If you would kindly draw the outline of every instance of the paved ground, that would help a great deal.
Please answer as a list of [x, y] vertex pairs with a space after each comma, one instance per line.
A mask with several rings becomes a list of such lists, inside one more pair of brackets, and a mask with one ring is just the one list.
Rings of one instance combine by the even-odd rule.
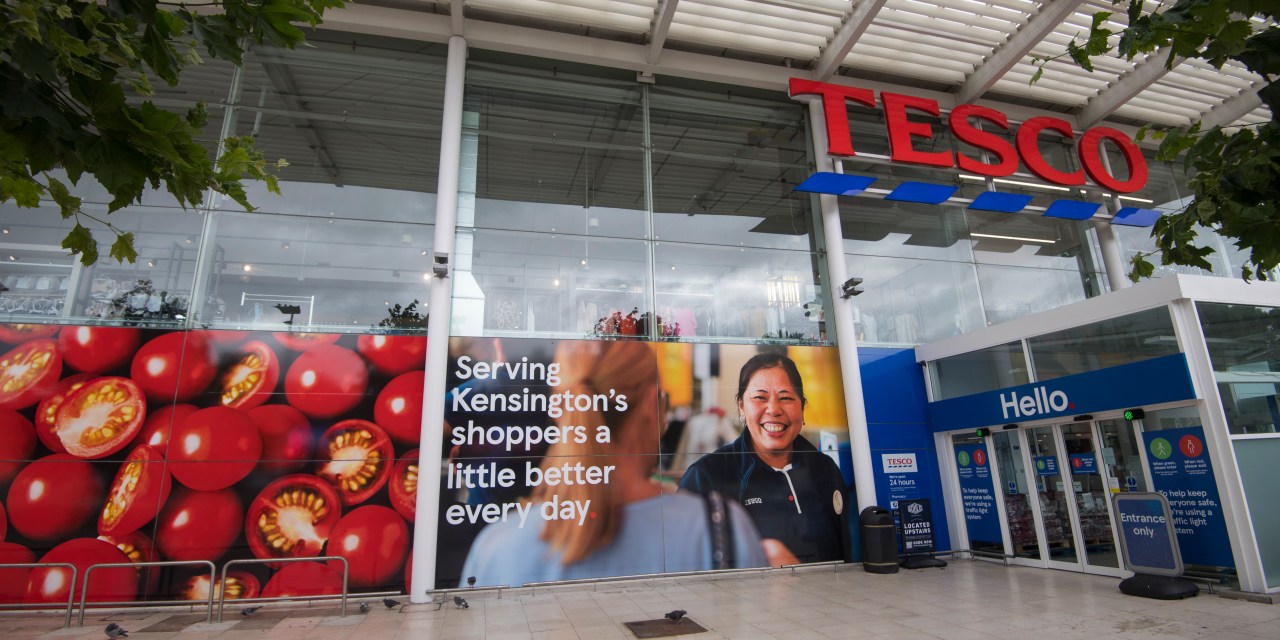
[[6, 640], [21, 638], [105, 638], [104, 628], [111, 620], [130, 631], [130, 640], [276, 640], [541, 639], [602, 639], [635, 637], [622, 623], [661, 617], [667, 610], [682, 609], [708, 632], [684, 637], [694, 640], [716, 638], [801, 640], [831, 638], [918, 638], [1038, 640], [1123, 638], [1245, 640], [1280, 639], [1280, 606], [1225, 598], [1205, 593], [1183, 601], [1160, 601], [1121, 595], [1117, 579], [961, 560], [944, 569], [906, 570], [894, 575], [867, 575], [858, 565], [742, 574], [629, 581], [468, 594], [468, 609], [427, 604], [388, 609], [375, 600], [367, 613], [360, 613], [354, 600], [345, 619], [331, 602], [303, 608], [269, 604], [250, 619], [229, 608], [224, 623], [207, 624], [190, 610], [137, 611], [107, 615], [88, 613], [83, 627], [61, 628], [61, 616], [8, 613], [0, 617], [0, 632]]

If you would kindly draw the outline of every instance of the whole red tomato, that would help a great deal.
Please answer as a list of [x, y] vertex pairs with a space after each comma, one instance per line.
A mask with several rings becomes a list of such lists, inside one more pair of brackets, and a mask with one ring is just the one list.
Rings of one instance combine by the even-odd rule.
[[[25, 599], [27, 580], [30, 568], [0, 568], [0, 604], [14, 604], [21, 603]], [[28, 549], [20, 544], [7, 542], [0, 542], [0, 565], [11, 564], [30, 564], [35, 562], [35, 555]]]
[[27, 538], [43, 541], [65, 539], [90, 521], [102, 502], [103, 484], [91, 463], [65, 453], [50, 455], [33, 462], [19, 472], [9, 489], [7, 503], [10, 522], [16, 531]]
[[326, 482], [312, 475], [295, 474], [280, 478], [268, 484], [249, 506], [245, 524], [246, 537], [251, 550], [257, 558], [289, 558], [318, 556], [335, 525], [342, 516], [342, 504], [336, 490]]
[[7, 534], [8, 522], [6, 514], [2, 504], [0, 507], [0, 541], [4, 540]]
[[93, 373], [103, 373], [116, 369], [130, 360], [141, 341], [141, 333], [138, 329], [119, 327], [91, 326], [66, 327], [57, 338], [64, 363], [79, 371]]
[[405, 593], [412, 593], [412, 579], [413, 553], [412, 547], [406, 559], [404, 570]]
[[256, 472], [268, 476], [295, 472], [303, 469], [312, 458], [313, 442], [312, 426], [306, 415], [289, 405], [264, 405], [249, 410], [245, 413], [257, 424], [263, 445], [261, 460]]
[[0, 323], [0, 342], [11, 344], [17, 344], [31, 339], [55, 336], [61, 327], [57, 325], [46, 324]]
[[[346, 559], [349, 566], [348, 584], [353, 587], [372, 587], [384, 584], [403, 569], [405, 558], [411, 542], [408, 528], [404, 520], [393, 510], [382, 506], [371, 505], [357, 508], [343, 517], [334, 528], [325, 554], [340, 556]], [[330, 567], [341, 572], [341, 562], [330, 561]]]
[[[69, 595], [68, 589], [74, 589], [75, 601], [79, 603], [86, 570], [94, 564], [129, 563], [129, 559], [123, 552], [111, 543], [94, 538], [77, 538], [61, 543], [40, 558], [39, 563], [71, 563], [77, 568], [74, 586], [70, 569], [62, 566], [32, 569], [28, 576], [25, 602], [30, 604], [43, 603], [66, 605]], [[89, 602], [125, 602], [134, 600], [137, 594], [138, 580], [137, 570], [129, 567], [95, 569], [92, 574], [85, 600]]]
[[[160, 558], [150, 537], [139, 530], [125, 535], [103, 535], [98, 538], [115, 546], [122, 551], [131, 562], [137, 563], [158, 562]], [[156, 590], [163, 567], [149, 567], [137, 568], [139, 592], [143, 597]]]
[[134, 356], [131, 367], [131, 377], [143, 391], [148, 399], [158, 402], [184, 402], [194, 397], [206, 389], [216, 374], [216, 356], [211, 344], [201, 332], [171, 332], [152, 339], [142, 346]]
[[357, 351], [379, 372], [385, 375], [394, 376], [414, 370], [424, 369], [427, 346], [426, 338], [419, 336], [397, 336], [364, 334], [357, 339]]
[[389, 493], [392, 506], [407, 522], [414, 522], [416, 514], [416, 499], [418, 475], [419, 449], [414, 449], [404, 454], [402, 458], [397, 461], [388, 482]]
[[216, 406], [194, 412], [173, 428], [167, 456], [172, 474], [177, 481], [190, 488], [203, 491], [210, 491], [229, 487], [247, 476], [257, 464], [262, 450], [262, 442], [256, 424], [243, 412], [226, 407]]
[[247, 343], [240, 348], [237, 360], [222, 374], [220, 403], [225, 406], [241, 409], [248, 409], [264, 404], [275, 391], [280, 372], [280, 363], [274, 351], [266, 343], [255, 340]]
[[0, 409], [0, 487], [7, 486], [10, 482], [28, 462], [36, 448], [37, 438], [34, 427], [28, 419], [14, 410]]
[[65, 453], [66, 449], [57, 433], [57, 413], [68, 396], [88, 382], [98, 378], [97, 374], [87, 373], [70, 375], [57, 383], [50, 394], [39, 402], [35, 415], [35, 425], [36, 434], [43, 445], [54, 453]]
[[134, 441], [133, 445], [147, 445], [153, 447], [162, 454], [166, 453], [173, 425], [181, 423], [187, 417], [199, 410], [196, 406], [189, 404], [175, 404], [162, 407], [158, 410], [150, 411], [147, 418]]
[[353, 419], [339, 422], [328, 429], [321, 438], [319, 455], [322, 461], [317, 473], [336, 488], [344, 505], [350, 506], [365, 501], [386, 483], [393, 465], [394, 450], [391, 441], [383, 429], [372, 423], [364, 420]]
[[244, 513], [240, 500], [231, 489], [215, 491], [196, 491], [180, 488], [170, 498], [156, 520], [156, 543], [162, 555], [169, 560], [203, 560], [216, 561], [224, 555], [239, 536]]
[[401, 444], [416, 445], [420, 442], [425, 374], [423, 371], [412, 371], [403, 374], [390, 381], [379, 394], [374, 406], [374, 419], [377, 424], [385, 429], [396, 442]]
[[62, 370], [62, 360], [57, 350], [57, 344], [53, 339], [41, 338], [23, 343], [0, 357], [0, 409], [24, 409], [37, 403], [52, 392]]
[[[261, 584], [257, 577], [247, 571], [239, 570], [232, 570], [227, 573], [225, 581], [226, 600], [250, 599], [258, 597], [261, 589]], [[210, 597], [210, 580], [207, 574], [195, 575], [188, 580], [180, 596], [183, 600], [208, 601]], [[219, 599], [224, 588], [219, 577], [220, 584], [214, 589], [212, 596], [215, 600]]]
[[342, 592], [342, 574], [340, 569], [336, 571], [320, 562], [296, 562], [286, 564], [269, 579], [261, 594], [265, 598], [298, 597], [302, 596], [333, 595]]
[[361, 402], [368, 383], [368, 372], [363, 360], [351, 350], [334, 345], [320, 345], [305, 351], [291, 365], [285, 379], [285, 390], [288, 403], [313, 418], [331, 418], [350, 410]]
[[97, 459], [116, 453], [129, 444], [141, 428], [146, 417], [146, 404], [141, 390], [131, 380], [122, 377], [108, 376], [89, 381], [67, 395], [58, 408], [55, 420], [55, 431], [67, 452], [80, 458]]
[[119, 536], [134, 532], [155, 518], [169, 496], [172, 485], [170, 473], [162, 456], [158, 450], [147, 445], [140, 445], [132, 451], [118, 470], [99, 516], [97, 528], [101, 536]]
[[341, 334], [310, 333], [300, 332], [276, 332], [271, 335], [279, 344], [292, 351], [301, 352], [316, 346], [333, 344], [341, 338]]

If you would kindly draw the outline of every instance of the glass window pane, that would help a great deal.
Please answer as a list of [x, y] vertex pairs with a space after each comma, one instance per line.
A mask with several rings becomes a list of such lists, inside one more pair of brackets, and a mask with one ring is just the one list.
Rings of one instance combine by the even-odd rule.
[[859, 255], [845, 255], [849, 275], [864, 278], [863, 293], [853, 299], [855, 310], [855, 323], [860, 341], [872, 344], [914, 345], [964, 333], [984, 325], [976, 275], [972, 264], [966, 263]]
[[[391, 321], [389, 310], [400, 304], [402, 310], [417, 301], [416, 312], [426, 314], [430, 295], [425, 275], [430, 273], [432, 226], [339, 219], [312, 219], [303, 221], [293, 216], [222, 212], [215, 215], [208, 299], [199, 318], [201, 323], [219, 327], [288, 329], [289, 315], [277, 310], [277, 305], [300, 307], [291, 328], [365, 330], [378, 327], [383, 320]], [[396, 326], [400, 329], [425, 332], [425, 326]]]
[[1222, 402], [1231, 433], [1280, 433], [1280, 337], [1280, 308], [1198, 302], [1197, 308]]
[[659, 239], [726, 245], [810, 249], [810, 195], [792, 190], [809, 175], [803, 105], [778, 92], [753, 92], [739, 88], [720, 90], [679, 81], [649, 87], [655, 220], [655, 233]]
[[1017, 341], [977, 351], [932, 361], [930, 369], [934, 382], [935, 401], [990, 391], [1030, 382], [1021, 342]]
[[[479, 229], [460, 230], [453, 288], [452, 336], [531, 335], [578, 338], [638, 334], [640, 320], [653, 311], [647, 245], [645, 241]], [[619, 324], [629, 316], [634, 322], [627, 331]], [[474, 246], [469, 253], [463, 247]]]
[[1258, 439], [1235, 439], [1233, 443], [1240, 470], [1241, 479], [1249, 509], [1250, 517], [1262, 562], [1267, 588], [1280, 587], [1280, 510], [1275, 508], [1275, 488], [1280, 482], [1280, 467], [1275, 462], [1280, 459], [1280, 438], [1262, 438]]
[[978, 265], [977, 269], [984, 307], [988, 324], [997, 324], [1038, 312], [1057, 308], [1087, 298], [1086, 289], [1079, 271], [1069, 270], [1026, 268], [986, 265]]
[[809, 252], [722, 247], [666, 242], [655, 243], [655, 284], [659, 315], [666, 320], [679, 323], [679, 337], [689, 339], [713, 338], [827, 341], [826, 324], [818, 314], [806, 316], [805, 304], [819, 299], [814, 257]]
[[1162, 305], [1156, 308], [1052, 333], [1029, 338], [1028, 343], [1037, 380], [1042, 381], [1179, 353], [1179, 349], [1168, 308]]

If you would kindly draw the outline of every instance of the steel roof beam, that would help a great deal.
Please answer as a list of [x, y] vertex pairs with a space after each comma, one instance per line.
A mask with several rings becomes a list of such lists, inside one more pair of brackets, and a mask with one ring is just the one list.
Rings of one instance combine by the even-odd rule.
[[655, 12], [655, 17], [651, 28], [649, 41], [646, 53], [646, 62], [651, 65], [656, 64], [660, 58], [679, 0], [661, 0]]
[[307, 144], [316, 154], [317, 162], [330, 178], [333, 184], [338, 187], [343, 187], [341, 175], [335, 163], [329, 154], [324, 140], [320, 134], [306, 117], [307, 109], [304, 102], [297, 97], [299, 91], [287, 67], [283, 65], [264, 62], [262, 66], [273, 88], [289, 110], [304, 115], [300, 117], [290, 117], [299, 123], [295, 128], [301, 132]]
[[1079, 129], [1086, 129], [1100, 122], [1165, 75], [1174, 66], [1181, 63], [1184, 58], [1177, 58], [1170, 64], [1171, 49], [1155, 53], [1145, 61], [1138, 64], [1130, 71], [1120, 76], [1117, 80], [1088, 101], [1076, 116]]
[[1260, 107], [1263, 103], [1258, 93], [1261, 86], [1261, 82], [1254, 84], [1252, 88], [1244, 90], [1239, 94], [1215, 106], [1204, 113], [1201, 117], [1202, 130], [1209, 130], [1216, 126], [1225, 127], [1230, 125]]
[[852, 9], [833, 38], [824, 46], [814, 67], [814, 79], [825, 82], [830, 79], [846, 58], [854, 45], [871, 24], [882, 7], [886, 4], [886, 0], [863, 0]]
[[998, 46], [990, 56], [968, 76], [957, 93], [957, 104], [973, 103], [985, 93], [1016, 64], [1026, 56], [1048, 35], [1055, 31], [1062, 22], [1072, 15], [1085, 0], [1054, 0], [1030, 18], [1002, 45]]

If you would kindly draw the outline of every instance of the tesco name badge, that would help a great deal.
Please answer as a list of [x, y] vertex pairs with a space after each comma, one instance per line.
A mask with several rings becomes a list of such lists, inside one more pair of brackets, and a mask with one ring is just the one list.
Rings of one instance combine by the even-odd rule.
[[912, 453], [904, 453], [882, 454], [882, 461], [884, 473], [888, 474], [893, 473], [914, 473], [918, 471], [916, 455], [913, 451]]

